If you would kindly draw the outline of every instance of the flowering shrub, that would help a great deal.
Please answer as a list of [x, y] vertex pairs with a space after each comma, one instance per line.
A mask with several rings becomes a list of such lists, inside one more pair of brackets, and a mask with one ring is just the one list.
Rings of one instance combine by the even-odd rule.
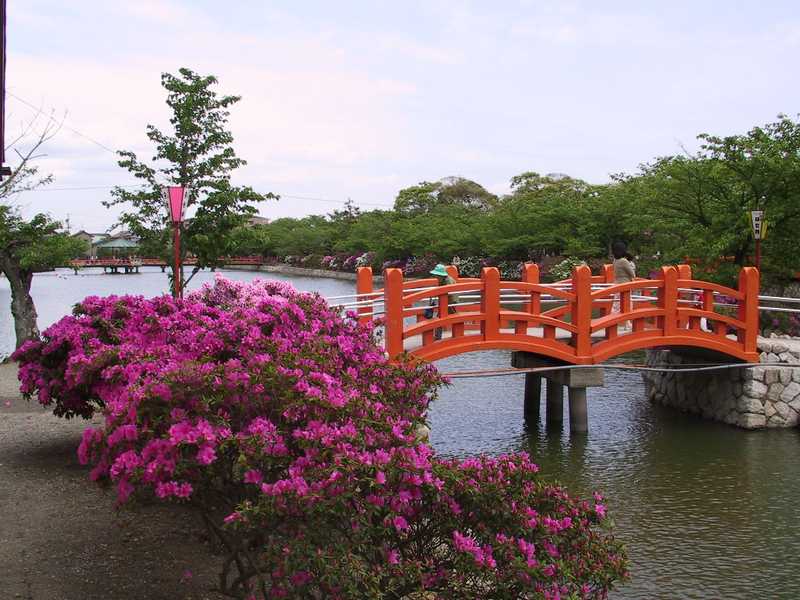
[[220, 279], [185, 299], [126, 297], [86, 298], [73, 313], [45, 331], [42, 340], [27, 343], [17, 352], [23, 391], [66, 417], [102, 411], [104, 424], [85, 431], [78, 453], [82, 463], [92, 465], [91, 478], [114, 483], [120, 503], [146, 497], [191, 504], [200, 510], [210, 532], [226, 552], [220, 575], [220, 591], [234, 598], [401, 598], [417, 591], [430, 591], [440, 598], [599, 598], [627, 572], [623, 550], [601, 526], [606, 509], [599, 495], [591, 502], [574, 500], [563, 489], [543, 483], [526, 454], [458, 461], [440, 459], [415, 436], [440, 379], [433, 367], [410, 362], [390, 363], [369, 329], [341, 316], [316, 295], [297, 292], [285, 283], [267, 282], [240, 283]]
[[[788, 335], [792, 337], [800, 337], [800, 315], [791, 313], [787, 313], [768, 311], [764, 311], [760, 313], [760, 328], [762, 335], [768, 336], [773, 333], [777, 335]], [[795, 308], [794, 305], [789, 308]]]
[[567, 279], [571, 277], [573, 269], [577, 266], [586, 264], [585, 261], [575, 257], [568, 257], [552, 267], [549, 272], [549, 276], [556, 281]]
[[421, 257], [410, 257], [406, 262], [404, 269], [404, 276], [427, 276], [435, 267], [440, 261], [438, 258], [432, 255], [426, 255]]
[[480, 257], [469, 256], [471, 257], [461, 258], [457, 256], [452, 258], [451, 263], [458, 268], [459, 274], [460, 276], [473, 278], [480, 277], [480, 275], [482, 266]]

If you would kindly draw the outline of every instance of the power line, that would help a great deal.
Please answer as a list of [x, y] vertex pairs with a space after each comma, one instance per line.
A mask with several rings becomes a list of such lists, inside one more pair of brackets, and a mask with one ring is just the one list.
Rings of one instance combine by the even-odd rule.
[[[47, 115], [47, 118], [67, 130], [81, 137], [116, 156], [118, 152], [89, 136], [64, 124], [64, 121], [60, 122], [51, 115]], [[41, 114], [44, 114], [43, 110], [40, 108], [9, 91], [6, 91], [6, 94], [14, 98], [25, 105]]]
[[[276, 194], [281, 198], [303, 200], [331, 203], [344, 204], [351, 202], [355, 204], [366, 206], [371, 206], [383, 208], [392, 208], [392, 205], [380, 203], [362, 202], [356, 202], [349, 199], [345, 200], [308, 196], [303, 196], [278, 193]], [[135, 185], [109, 185], [87, 186], [63, 187], [49, 187], [36, 190], [38, 192], [84, 191], [95, 190], [107, 190], [115, 188], [123, 188], [127, 189], [147, 187], [146, 185], [140, 184]]]
[[[43, 192], [68, 191], [83, 191], [119, 188], [128, 188], [147, 187], [142, 184], [137, 185], [87, 186], [65, 187], [53, 187], [37, 190]], [[47, 118], [68, 130], [116, 156], [118, 152], [91, 137], [76, 130], [55, 119], [52, 115], [48, 115]], [[343, 200], [305, 196], [282, 194], [277, 194], [282, 198], [313, 201], [330, 203], [343, 204], [349, 203], [351, 199]], [[37, 107], [33, 104], [11, 92], [6, 93], [27, 106], [41, 114], [44, 114], [41, 108]], [[359, 205], [383, 208], [392, 208], [394, 206], [380, 203], [360, 202]]]

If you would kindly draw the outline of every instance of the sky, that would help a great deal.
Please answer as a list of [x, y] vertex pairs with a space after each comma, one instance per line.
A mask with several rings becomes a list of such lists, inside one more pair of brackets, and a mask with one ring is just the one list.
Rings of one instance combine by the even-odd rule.
[[796, 118], [800, 96], [800, 4], [792, 1], [733, 2], [721, 1], [622, 2], [406, 0], [402, 2], [207, 0], [72, 0], [8, 0], [7, 134], [9, 138], [39, 109], [64, 122], [61, 131], [47, 146], [37, 165], [55, 178], [53, 184], [18, 199], [25, 213], [46, 212], [78, 229], [101, 232], [113, 225], [119, 210], [102, 207], [112, 186], [136, 183], [116, 162], [115, 150], [130, 150], [147, 160], [154, 152], [144, 133], [146, 125], [169, 126], [160, 75], [184, 67], [219, 78], [218, 92], [243, 96], [231, 111], [230, 125], [237, 154], [249, 162], [234, 175], [234, 182], [281, 195], [281, 199], [260, 204], [260, 215], [271, 218], [330, 213], [349, 199], [364, 209], [390, 208], [399, 189], [449, 176], [469, 177], [498, 195], [508, 191], [510, 177], [526, 171], [565, 173], [595, 183], [608, 182], [610, 173], [631, 172], [656, 157], [697, 150], [697, 133], [736, 134], [775, 120], [780, 112]]

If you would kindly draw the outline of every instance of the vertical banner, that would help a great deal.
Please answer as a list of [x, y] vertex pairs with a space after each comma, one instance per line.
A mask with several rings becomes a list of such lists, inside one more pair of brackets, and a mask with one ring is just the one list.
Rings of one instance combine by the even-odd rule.
[[751, 212], [751, 221], [754, 239], [757, 240], [761, 240], [763, 231], [763, 210], [755, 210]]

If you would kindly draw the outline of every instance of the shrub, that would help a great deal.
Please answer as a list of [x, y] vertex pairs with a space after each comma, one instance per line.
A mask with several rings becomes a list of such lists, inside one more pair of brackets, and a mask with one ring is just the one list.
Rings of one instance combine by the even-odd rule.
[[573, 269], [577, 266], [586, 264], [585, 261], [575, 257], [569, 257], [554, 265], [549, 271], [549, 275], [554, 281], [558, 281], [571, 278]]
[[561, 488], [542, 482], [526, 454], [456, 461], [440, 459], [415, 436], [440, 379], [433, 367], [408, 361], [389, 363], [370, 330], [336, 313], [317, 295], [301, 293], [280, 282], [239, 283], [220, 279], [185, 299], [128, 297], [88, 298], [70, 315], [44, 332], [43, 340], [26, 344], [16, 353], [24, 390], [66, 417], [103, 411], [104, 424], [86, 430], [78, 451], [81, 462], [92, 464], [92, 479], [115, 484], [120, 504], [140, 497], [187, 503], [199, 509], [209, 530], [226, 552], [220, 574], [219, 591], [236, 598], [401, 598], [417, 591], [432, 591], [440, 598], [512, 598], [601, 597], [627, 572], [623, 549], [601, 525], [606, 510], [599, 495], [591, 502], [574, 500]]

